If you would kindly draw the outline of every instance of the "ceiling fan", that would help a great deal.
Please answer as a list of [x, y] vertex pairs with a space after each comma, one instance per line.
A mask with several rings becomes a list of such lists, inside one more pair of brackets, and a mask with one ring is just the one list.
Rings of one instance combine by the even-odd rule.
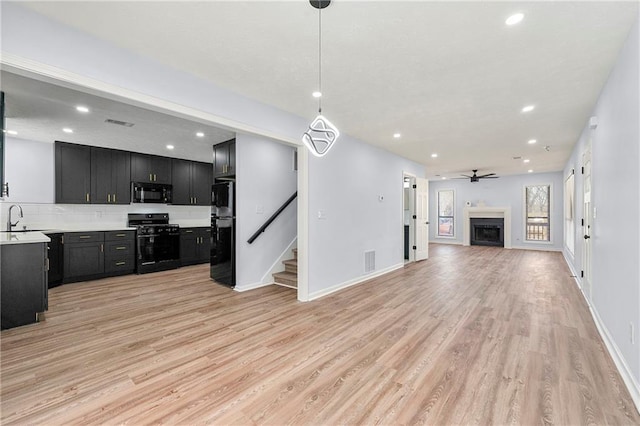
[[491, 178], [489, 179], [495, 178], [499, 178], [499, 176], [495, 176], [495, 173], [490, 173], [482, 175], [477, 175], [478, 169], [474, 169], [473, 171], [472, 169], [473, 175], [464, 175], [466, 174], [460, 175], [465, 177], [461, 178], [454, 178], [457, 179], [469, 178], [471, 183], [475, 182], [479, 182], [480, 179]]

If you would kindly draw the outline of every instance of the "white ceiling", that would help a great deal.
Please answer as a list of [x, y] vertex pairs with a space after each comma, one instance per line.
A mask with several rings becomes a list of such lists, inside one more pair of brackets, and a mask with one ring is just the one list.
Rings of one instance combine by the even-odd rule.
[[[587, 120], [629, 30], [638, 17], [638, 2], [427, 2], [334, 0], [323, 12], [323, 113], [344, 133], [425, 164], [429, 175], [455, 176], [473, 169], [505, 175], [524, 173], [530, 168], [537, 172], [561, 170]], [[170, 66], [195, 74], [236, 92], [312, 120], [318, 107], [311, 94], [317, 87], [318, 12], [305, 0], [294, 1], [122, 2], [25, 2], [25, 6], [76, 28]], [[520, 25], [509, 27], [503, 21], [516, 11], [526, 14]], [[537, 108], [526, 115], [520, 109], [531, 103]], [[394, 132], [403, 133], [399, 141], [391, 137]], [[512, 157], [530, 158], [529, 165]], [[539, 141], [534, 146], [526, 143], [532, 137]]]

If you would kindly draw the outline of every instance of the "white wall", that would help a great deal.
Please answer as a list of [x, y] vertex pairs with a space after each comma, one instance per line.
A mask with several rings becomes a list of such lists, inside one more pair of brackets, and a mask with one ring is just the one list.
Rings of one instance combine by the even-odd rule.
[[10, 189], [10, 196], [4, 198], [8, 202], [28, 202], [53, 203], [55, 198], [54, 161], [54, 143], [44, 143], [10, 137], [5, 137], [5, 181], [9, 183]]
[[297, 173], [293, 169], [293, 155], [296, 148], [262, 138], [237, 133], [236, 140], [236, 239], [236, 253], [237, 259], [236, 288], [240, 289], [274, 281], [270, 276], [264, 276], [296, 237], [297, 233], [297, 200], [293, 201], [264, 232], [250, 245], [247, 240], [297, 189]]
[[[512, 226], [511, 235], [513, 248], [527, 248], [541, 250], [562, 250], [564, 222], [563, 209], [563, 181], [561, 172], [549, 173], [529, 174], [510, 176], [503, 176], [498, 179], [486, 179], [473, 183], [466, 179], [435, 180], [430, 182], [430, 242], [458, 243], [462, 245], [463, 209], [466, 201], [470, 201], [474, 207], [482, 200], [489, 207], [511, 207]], [[536, 242], [526, 241], [524, 237], [525, 231], [524, 188], [530, 185], [546, 185], [552, 185], [551, 216], [550, 226], [551, 232], [551, 242]], [[454, 189], [455, 199], [454, 228], [455, 238], [437, 237], [437, 191], [443, 189]]]
[[0, 222], [4, 231], [8, 209], [11, 204], [20, 204], [23, 208], [24, 218], [20, 219], [18, 230], [24, 225], [32, 229], [70, 229], [104, 225], [115, 226], [127, 226], [127, 213], [169, 213], [171, 222], [184, 226], [210, 226], [210, 206], [178, 206], [151, 204], [109, 205], [89, 205], [55, 204], [55, 169], [54, 144], [24, 140], [10, 137], [5, 139], [5, 148], [6, 181], [10, 184], [10, 196], [0, 203]]
[[[424, 178], [424, 166], [347, 137], [341, 137], [329, 153], [321, 158], [309, 157], [309, 255], [310, 259], [309, 274], [309, 294], [312, 298], [364, 276], [364, 251], [376, 251], [376, 272], [401, 265], [404, 261], [403, 194], [403, 171]], [[325, 218], [319, 218], [319, 212], [323, 212]], [[380, 194], [385, 198], [379, 202]]]
[[[592, 159], [592, 182], [593, 226], [590, 233], [592, 248], [592, 309], [612, 355], [635, 399], [636, 406], [640, 407], [640, 346], [638, 330], [640, 323], [640, 171], [640, 131], [639, 127], [640, 107], [639, 64], [640, 36], [638, 26], [636, 22], [601, 93], [592, 115], [598, 118], [598, 127], [592, 131], [587, 124], [563, 172], [565, 177], [575, 168], [576, 231], [575, 252], [574, 257], [565, 249], [565, 256], [579, 277], [583, 264], [584, 233], [579, 220], [584, 217], [582, 206], [584, 182], [581, 170], [583, 153], [591, 141]], [[634, 326], [633, 344], [630, 323]]]

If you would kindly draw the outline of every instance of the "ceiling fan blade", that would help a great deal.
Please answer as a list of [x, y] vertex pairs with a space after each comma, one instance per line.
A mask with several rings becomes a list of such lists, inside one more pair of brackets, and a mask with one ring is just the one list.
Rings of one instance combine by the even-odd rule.
[[490, 177], [488, 176], [493, 176], [497, 173], [488, 173], [490, 174], [486, 174], [478, 176], [479, 178]]
[[477, 178], [488, 179], [486, 178], [491, 179], [499, 178], [499, 176], [480, 176]]
[[464, 176], [466, 178], [471, 178], [472, 176], [461, 174], [461, 176]]

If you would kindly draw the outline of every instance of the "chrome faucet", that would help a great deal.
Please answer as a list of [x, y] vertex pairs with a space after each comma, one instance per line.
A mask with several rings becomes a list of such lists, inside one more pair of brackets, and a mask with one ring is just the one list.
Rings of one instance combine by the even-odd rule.
[[7, 224], [7, 228], [6, 230], [7, 232], [11, 232], [12, 227], [16, 226], [19, 222], [19, 220], [14, 223], [12, 223], [11, 218], [11, 214], [12, 210], [14, 207], [18, 207], [19, 211], [19, 217], [23, 219], [23, 211], [21, 206], [20, 205], [16, 205], [14, 204], [9, 207]]

